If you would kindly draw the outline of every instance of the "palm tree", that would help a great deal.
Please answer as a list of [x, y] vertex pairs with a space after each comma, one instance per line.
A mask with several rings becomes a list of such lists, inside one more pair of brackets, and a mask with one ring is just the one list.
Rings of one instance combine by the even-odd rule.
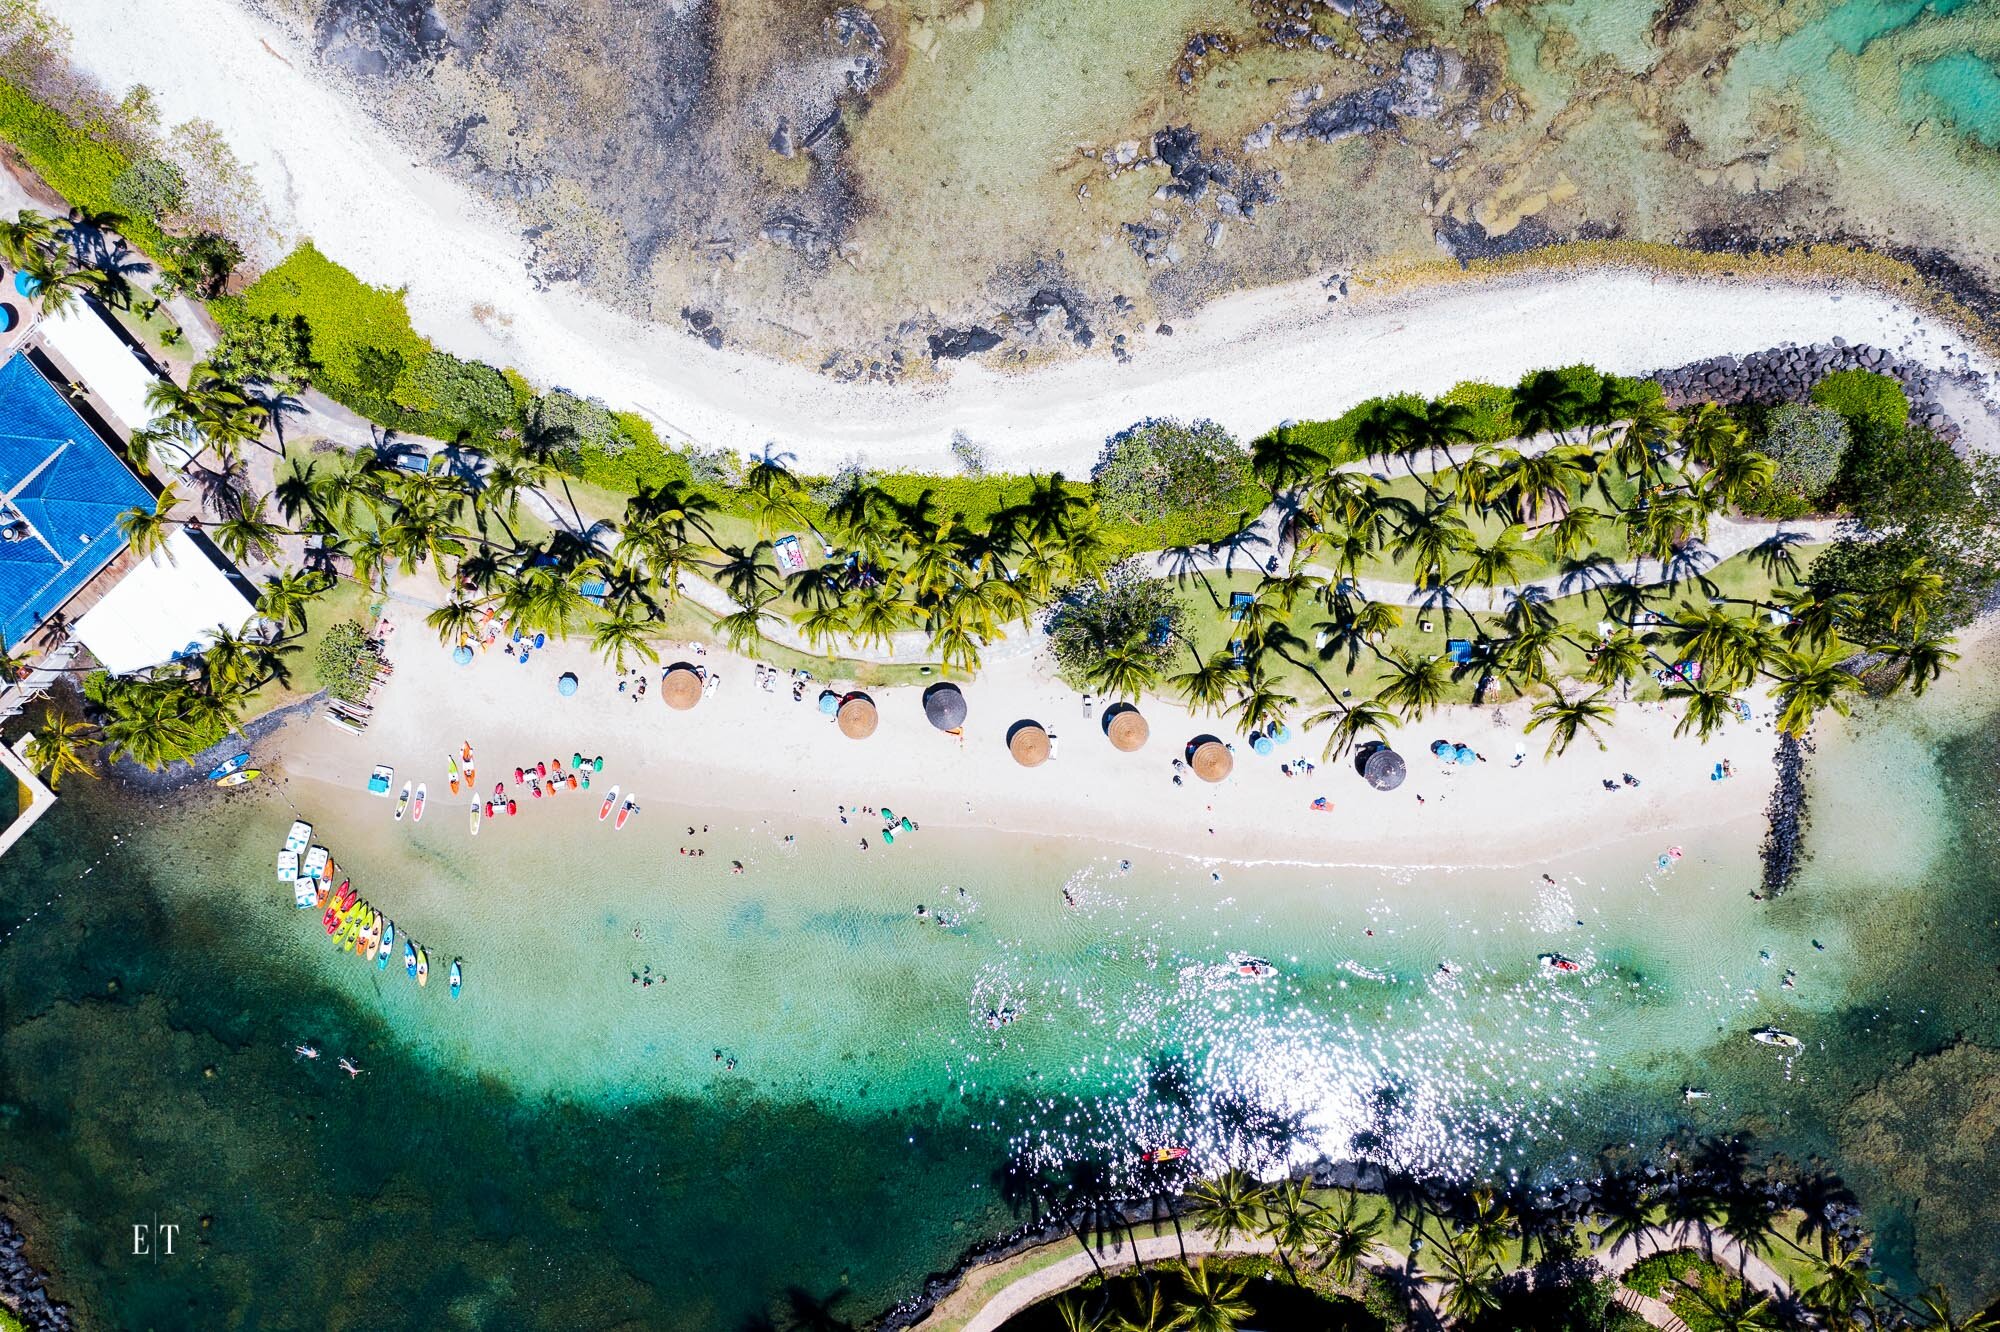
[[1450, 681], [1450, 665], [1445, 659], [1437, 657], [1415, 658], [1404, 649], [1394, 649], [1387, 656], [1389, 679], [1377, 690], [1377, 701], [1399, 710], [1406, 720], [1417, 721], [1442, 703]]
[[1293, 489], [1327, 471], [1330, 461], [1326, 454], [1303, 438], [1294, 427], [1281, 426], [1253, 442], [1250, 451], [1250, 465], [1253, 476], [1275, 494]]
[[1826, 1252], [1812, 1260], [1809, 1279], [1799, 1291], [1802, 1302], [1829, 1328], [1839, 1332], [1859, 1328], [1862, 1314], [1872, 1318], [1881, 1290], [1881, 1279], [1860, 1251], [1848, 1249], [1843, 1243], [1831, 1242]]
[[52, 249], [63, 226], [62, 221], [31, 209], [22, 209], [13, 221], [0, 222], [0, 256], [17, 268], [23, 268], [37, 253], [45, 253]]
[[1686, 706], [1682, 717], [1673, 734], [1678, 738], [1693, 730], [1699, 739], [1706, 741], [1735, 715], [1732, 696], [1728, 687], [1712, 681], [1681, 681], [1665, 687], [1664, 697], [1670, 700], [1684, 701]]
[[717, 630], [731, 649], [742, 655], [750, 655], [763, 639], [762, 631], [764, 623], [775, 618], [765, 607], [766, 602], [758, 600], [737, 603], [733, 611], [718, 617], [715, 623]]
[[1960, 655], [1949, 646], [1957, 641], [1949, 636], [1921, 635], [1906, 643], [1890, 643], [1876, 646], [1870, 650], [1882, 654], [1892, 669], [1892, 689], [1908, 686], [1912, 694], [1920, 697]]
[[1497, 1308], [1499, 1300], [1495, 1280], [1499, 1274], [1497, 1264], [1488, 1256], [1450, 1236], [1446, 1236], [1434, 1247], [1438, 1269], [1425, 1275], [1440, 1286], [1439, 1308], [1457, 1321], [1471, 1321]]
[[1205, 660], [1197, 658], [1195, 666], [1188, 671], [1168, 678], [1167, 685], [1178, 693], [1190, 710], [1212, 715], [1220, 710], [1227, 700], [1229, 691], [1241, 673], [1241, 669], [1228, 651], [1222, 649]]
[[1316, 1254], [1319, 1266], [1343, 1286], [1351, 1286], [1378, 1246], [1379, 1237], [1388, 1224], [1386, 1216], [1379, 1213], [1361, 1216], [1359, 1195], [1354, 1190], [1344, 1190], [1339, 1203], [1333, 1207], [1319, 1209], [1313, 1216], [1314, 1233], [1311, 1245]]
[[1371, 735], [1378, 739], [1385, 737], [1387, 727], [1395, 722], [1395, 714], [1369, 699], [1315, 713], [1303, 723], [1307, 729], [1332, 722], [1322, 754], [1323, 761], [1331, 762], [1352, 752], [1364, 735]]
[[1605, 517], [1601, 511], [1588, 505], [1572, 504], [1558, 520], [1543, 529], [1558, 556], [1565, 559], [1573, 559], [1590, 546], [1594, 529]]
[[113, 754], [125, 757], [154, 772], [186, 753], [191, 733], [175, 702], [181, 686], [175, 681], [127, 681], [117, 683], [104, 700], [108, 718], [102, 728], [103, 741]]
[[1291, 1259], [1293, 1254], [1303, 1255], [1318, 1233], [1315, 1221], [1316, 1206], [1309, 1200], [1309, 1181], [1294, 1178], [1279, 1185], [1267, 1196], [1259, 1234], [1272, 1242], [1276, 1254], [1295, 1285], [1303, 1285]]
[[1619, 632], [1597, 644], [1585, 673], [1585, 679], [1601, 688], [1608, 689], [1637, 678], [1645, 671], [1646, 647], [1630, 632]]
[[869, 589], [851, 603], [848, 610], [851, 632], [858, 643], [893, 649], [893, 635], [909, 624], [910, 605], [887, 586], [878, 586]]
[[1605, 690], [1601, 689], [1593, 693], [1573, 700], [1559, 697], [1537, 704], [1524, 730], [1530, 733], [1545, 725], [1551, 726], [1551, 740], [1545, 752], [1545, 758], [1553, 758], [1563, 754], [1580, 733], [1587, 732], [1599, 740], [1596, 724], [1610, 720], [1613, 712], [1611, 704], [1605, 701]]
[[592, 627], [593, 647], [621, 673], [625, 670], [628, 656], [636, 655], [656, 664], [661, 658], [650, 637], [650, 622], [632, 614], [619, 614], [603, 617]]
[[1901, 629], [1904, 619], [1910, 620], [1913, 632], [1921, 633], [1935, 606], [1945, 592], [1946, 584], [1943, 576], [1931, 568], [1926, 557], [1918, 556], [1901, 567], [1891, 580], [1871, 596], [1879, 612], [1887, 615], [1891, 630]]
[[1692, 463], [1711, 468], [1740, 449], [1745, 437], [1743, 429], [1716, 403], [1703, 402], [1695, 406], [1682, 416], [1678, 440], [1683, 455]]
[[1710, 1325], [1720, 1332], [1776, 1332], [1779, 1325], [1772, 1311], [1769, 1297], [1756, 1293], [1743, 1282], [1716, 1269], [1703, 1272], [1701, 1284], [1689, 1292], [1710, 1316]]
[[1809, 729], [1817, 712], [1828, 707], [1843, 716], [1849, 713], [1851, 706], [1846, 696], [1860, 688], [1859, 680], [1840, 667], [1840, 656], [1823, 650], [1814, 657], [1795, 652], [1780, 652], [1773, 675], [1778, 685], [1775, 696], [1780, 708], [1778, 728], [1788, 735], [1801, 736]]
[[257, 603], [258, 614], [281, 625], [289, 625], [294, 633], [304, 633], [308, 623], [306, 612], [307, 606], [330, 586], [330, 581], [318, 574], [302, 570], [283, 570], [267, 577]]
[[1523, 377], [1514, 390], [1511, 409], [1514, 422], [1523, 437], [1549, 433], [1561, 438], [1582, 419], [1586, 406], [1582, 394], [1556, 370], [1536, 370]]
[[1392, 550], [1397, 560], [1414, 556], [1419, 582], [1434, 583], [1442, 579], [1451, 558], [1472, 544], [1469, 525], [1447, 504], [1439, 502], [1410, 513]]
[[1240, 730], [1247, 735], [1272, 722], [1280, 720], [1284, 711], [1298, 702], [1296, 697], [1282, 691], [1263, 667], [1259, 659], [1253, 657], [1242, 670], [1241, 693], [1232, 708]]
[[262, 499], [249, 492], [239, 497], [236, 507], [225, 519], [213, 526], [212, 531], [216, 543], [239, 564], [253, 559], [268, 560], [277, 552], [277, 540], [284, 530], [264, 517]]
[[424, 621], [438, 636], [440, 643], [450, 646], [467, 643], [474, 637], [482, 622], [482, 609], [477, 603], [462, 599], [453, 599], [430, 611]]
[[1102, 1313], [1091, 1312], [1083, 1301], [1071, 1292], [1058, 1298], [1054, 1303], [1054, 1308], [1064, 1332], [1105, 1332], [1109, 1319]]
[[1198, 1262], [1191, 1267], [1180, 1268], [1178, 1274], [1183, 1291], [1173, 1326], [1186, 1332], [1232, 1332], [1254, 1313], [1253, 1306], [1242, 1297], [1247, 1283], [1244, 1278], [1212, 1275], [1204, 1263]]
[[1236, 1239], [1256, 1234], [1264, 1198], [1264, 1187], [1244, 1171], [1231, 1169], [1211, 1179], [1201, 1181], [1189, 1193], [1193, 1214], [1199, 1227], [1209, 1233], [1217, 1249], [1228, 1249]]
[[96, 774], [88, 754], [102, 742], [95, 729], [76, 716], [52, 708], [27, 742], [25, 753], [30, 764], [45, 771], [47, 784], [52, 791], [59, 789], [61, 778], [71, 772], [94, 778]]
[[1915, 1325], [1929, 1332], [1991, 1332], [2000, 1327], [2000, 1321], [1984, 1314], [1954, 1315], [1949, 1294], [1941, 1287], [1933, 1287], [1930, 1291], [1918, 1297], [1918, 1303], [1924, 1308], [1927, 1320]]
[[1521, 540], [1524, 529], [1517, 523], [1504, 528], [1489, 545], [1473, 545], [1464, 572], [1472, 583], [1489, 588], [1518, 581], [1521, 562], [1528, 553]]
[[118, 527], [135, 555], [148, 557], [165, 550], [170, 561], [174, 558], [166, 545], [177, 525], [168, 516], [171, 510], [180, 503], [180, 497], [174, 486], [170, 484], [164, 486], [152, 507], [135, 506], [122, 512], [117, 519]]
[[834, 655], [833, 648], [840, 638], [850, 631], [850, 613], [842, 603], [834, 603], [809, 607], [794, 613], [793, 621], [803, 639], [830, 657]]

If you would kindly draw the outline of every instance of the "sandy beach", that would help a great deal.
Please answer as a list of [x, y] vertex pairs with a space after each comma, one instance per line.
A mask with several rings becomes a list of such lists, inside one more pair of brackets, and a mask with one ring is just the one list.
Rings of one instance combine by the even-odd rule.
[[[1297, 734], [1270, 756], [1257, 756], [1224, 720], [1196, 718], [1163, 698], [1143, 702], [1152, 740], [1134, 755], [1113, 749], [1078, 694], [1056, 678], [1042, 653], [994, 662], [964, 689], [970, 712], [962, 737], [936, 731], [924, 716], [918, 687], [871, 689], [881, 722], [872, 738], [851, 741], [817, 710], [817, 682], [795, 703], [782, 673], [771, 691], [759, 688], [755, 663], [717, 648], [663, 651], [663, 663], [685, 658], [719, 675], [718, 687], [690, 713], [667, 709], [654, 686], [640, 702], [617, 690], [617, 675], [581, 643], [554, 643], [522, 665], [492, 649], [460, 668], [423, 625], [421, 605], [392, 602], [394, 680], [380, 693], [372, 726], [360, 739], [317, 720], [296, 723], [286, 741], [285, 774], [356, 790], [376, 762], [429, 774], [437, 799], [442, 754], [507, 718], [509, 754], [483, 756], [482, 788], [527, 754], [569, 755], [583, 736], [600, 738], [626, 792], [683, 804], [766, 814], [778, 830], [834, 825], [838, 806], [888, 806], [925, 824], [1074, 837], [1227, 864], [1279, 863], [1419, 867], [1526, 866], [1615, 841], [1651, 836], [1660, 848], [1762, 818], [1773, 775], [1769, 703], [1759, 699], [1752, 724], [1734, 725], [1707, 744], [1671, 736], [1677, 717], [1656, 705], [1623, 706], [1601, 752], [1585, 737], [1557, 760], [1544, 762], [1545, 734], [1523, 735], [1529, 704], [1452, 708], [1388, 734], [1410, 765], [1404, 788], [1384, 795], [1365, 785], [1348, 761], [1321, 764], [1317, 734]], [[1172, 768], [1188, 740], [1207, 733], [1235, 742], [1235, 771], [1215, 786]], [[1056, 758], [1032, 770], [1017, 765], [1005, 745], [1008, 728], [1021, 719], [1038, 720], [1056, 739]], [[1469, 744], [1484, 761], [1449, 769], [1429, 752], [1435, 738]], [[856, 814], [851, 825], [873, 855], [896, 854], [875, 844], [880, 821]], [[575, 697], [559, 698], [555, 681], [567, 669], [582, 681]], [[1279, 765], [1305, 757], [1318, 771], [1287, 778]], [[1709, 779], [1720, 760], [1731, 761], [1734, 779]], [[1604, 790], [1630, 772], [1642, 785]]]
[[584, 298], [572, 284], [542, 287], [528, 275], [518, 226], [397, 146], [380, 126], [318, 78], [284, 31], [226, 0], [48, 0], [47, 9], [76, 33], [76, 64], [114, 91], [145, 82], [169, 125], [197, 116], [214, 123], [253, 172], [271, 217], [266, 263], [306, 237], [371, 283], [406, 288], [414, 323], [441, 346], [651, 416], [671, 439], [752, 452], [770, 444], [815, 471], [857, 455], [876, 468], [954, 469], [947, 447], [956, 429], [987, 446], [996, 467], [1085, 472], [1108, 435], [1150, 415], [1209, 416], [1246, 438], [1284, 420], [1332, 416], [1368, 396], [1401, 391], [1436, 393], [1467, 377], [1509, 382], [1533, 367], [1584, 361], [1628, 374], [1792, 342], [1864, 341], [1940, 369], [1993, 375], [1995, 367], [1950, 326], [1879, 292], [1829, 283], [1694, 280], [1618, 270], [1536, 274], [1391, 298], [1369, 298], [1365, 282], [1353, 283], [1354, 299], [1329, 304], [1328, 273], [1227, 298], [1136, 348], [1123, 366], [1102, 355], [1011, 375], [960, 362], [940, 385], [841, 385], [806, 368], [708, 347], [681, 332], [621, 317]]

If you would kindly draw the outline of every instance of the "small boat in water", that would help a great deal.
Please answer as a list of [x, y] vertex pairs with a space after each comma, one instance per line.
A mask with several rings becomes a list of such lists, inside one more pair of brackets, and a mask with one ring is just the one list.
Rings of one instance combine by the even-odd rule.
[[1544, 953], [1538, 959], [1546, 970], [1564, 974], [1580, 973], [1583, 969], [1581, 964], [1558, 953]]
[[407, 975], [411, 978], [417, 977], [417, 967], [418, 959], [417, 952], [413, 943], [406, 939], [404, 955]]
[[427, 785], [419, 784], [416, 789], [412, 812], [412, 822], [420, 822], [423, 816], [427, 795]]
[[244, 769], [250, 761], [251, 755], [246, 751], [237, 754], [208, 772], [208, 780], [219, 783], [224, 779]]
[[384, 921], [381, 945], [376, 958], [377, 970], [386, 971], [392, 955], [395, 936], [393, 921]]
[[226, 788], [242, 785], [261, 776], [261, 769], [248, 769], [227, 775], [219, 779], [214, 783], [217, 787]]
[[1190, 1153], [1190, 1149], [1184, 1146], [1160, 1146], [1149, 1149], [1142, 1153], [1139, 1159], [1141, 1164], [1165, 1164], [1185, 1159]]
[[1789, 1049], [1800, 1049], [1803, 1043], [1798, 1036], [1774, 1027], [1767, 1027], [1750, 1033], [1753, 1039], [1763, 1044]]
[[411, 782], [404, 782], [395, 807], [394, 818], [400, 822], [404, 817], [412, 798], [413, 786]]
[[636, 797], [628, 797], [619, 811], [615, 823], [615, 829], [622, 829], [626, 824], [629, 818], [637, 809]]
[[1248, 954], [1231, 954], [1230, 971], [1233, 976], [1249, 979], [1269, 979], [1278, 975], [1278, 969], [1266, 959]]
[[312, 834], [312, 825], [302, 820], [297, 820], [291, 826], [284, 843], [284, 849], [294, 852], [301, 856], [305, 854], [311, 842]]
[[618, 799], [620, 789], [614, 785], [606, 796], [601, 805], [598, 817], [600, 822], [607, 820]]
[[277, 879], [281, 882], [296, 882], [299, 878], [299, 853], [293, 850], [287, 849], [278, 853], [276, 864]]
[[422, 987], [427, 985], [428, 971], [428, 960], [426, 951], [420, 947], [417, 951], [415, 975], [418, 985]]
[[453, 999], [458, 998], [462, 985], [462, 972], [460, 962], [455, 959], [451, 965], [448, 974], [450, 994]]

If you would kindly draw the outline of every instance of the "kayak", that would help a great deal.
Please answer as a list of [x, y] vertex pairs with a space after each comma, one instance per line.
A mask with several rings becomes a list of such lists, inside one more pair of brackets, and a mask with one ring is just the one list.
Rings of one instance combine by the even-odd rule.
[[1583, 968], [1579, 963], [1558, 953], [1540, 954], [1539, 961], [1549, 970], [1567, 974], [1580, 972]]
[[630, 816], [636, 810], [636, 797], [628, 797], [624, 804], [620, 809], [615, 822], [615, 829], [622, 830]]
[[[522, 784], [525, 780], [525, 770], [518, 765], [514, 771], [514, 780], [517, 785]], [[496, 786], [496, 792], [500, 789]]]
[[367, 961], [371, 962], [375, 961], [382, 947], [382, 925], [379, 919], [371, 922], [366, 931], [365, 955]]
[[261, 776], [261, 769], [249, 769], [228, 775], [216, 781], [214, 785], [225, 788], [242, 785]]
[[1140, 1156], [1141, 1164], [1163, 1164], [1181, 1160], [1189, 1155], [1190, 1149], [1183, 1146], [1163, 1146], [1147, 1150]]
[[619, 790], [615, 785], [607, 795], [601, 805], [598, 817], [600, 822], [605, 821], [609, 816], [618, 799]]
[[451, 965], [448, 973], [450, 993], [453, 998], [458, 997], [462, 984], [462, 973], [459, 961], [455, 959]]
[[249, 763], [251, 756], [248, 752], [240, 752], [208, 772], [208, 781], [217, 782], [243, 769]]
[[1751, 1033], [1753, 1039], [1764, 1044], [1790, 1049], [1800, 1049], [1803, 1043], [1797, 1036], [1774, 1027], [1768, 1027]]
[[404, 947], [404, 956], [407, 975], [413, 979], [417, 974], [417, 954], [414, 945], [406, 939]]
[[481, 825], [482, 809], [481, 802], [475, 797], [471, 803], [470, 812], [470, 832], [472, 836], [477, 836]]
[[381, 946], [378, 952], [376, 962], [378, 970], [386, 970], [391, 957], [395, 936], [393, 921], [386, 921], [384, 927]]
[[404, 782], [395, 808], [394, 819], [400, 822], [404, 817], [412, 797], [412, 783]]
[[504, 798], [505, 794], [505, 784], [497, 781], [493, 790], [493, 795], [496, 801]]
[[448, 754], [448, 779], [451, 793], [455, 795], [459, 793], [460, 787], [460, 770], [457, 760]]
[[427, 953], [420, 947], [417, 951], [416, 972], [416, 979], [419, 986], [423, 987], [427, 985], [428, 971], [428, 964]]
[[506, 803], [507, 813], [511, 816], [517, 815], [518, 810], [518, 802], [510, 798]]
[[1251, 979], [1267, 979], [1278, 975], [1277, 968], [1266, 959], [1245, 954], [1237, 954], [1231, 956], [1231, 970], [1235, 976]]

